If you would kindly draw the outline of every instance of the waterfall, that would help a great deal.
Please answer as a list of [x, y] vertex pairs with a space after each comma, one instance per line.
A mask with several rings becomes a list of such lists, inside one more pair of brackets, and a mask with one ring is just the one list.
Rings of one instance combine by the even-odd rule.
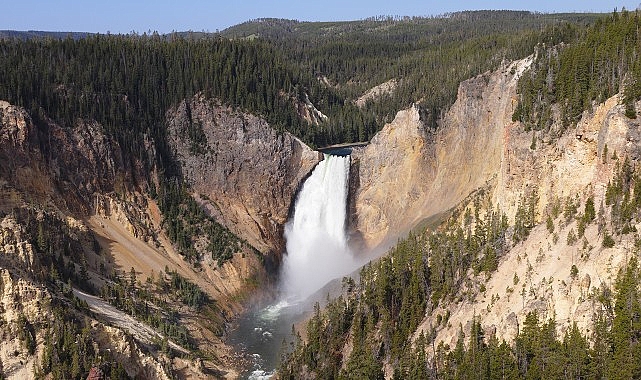
[[293, 216], [285, 227], [285, 233], [287, 253], [284, 258], [281, 276], [281, 288], [286, 298], [302, 300], [308, 297], [333, 279], [346, 275], [355, 269], [356, 263], [348, 247], [346, 232], [346, 210], [350, 157], [334, 156], [325, 154], [324, 160], [319, 163], [305, 182], [297, 197]]

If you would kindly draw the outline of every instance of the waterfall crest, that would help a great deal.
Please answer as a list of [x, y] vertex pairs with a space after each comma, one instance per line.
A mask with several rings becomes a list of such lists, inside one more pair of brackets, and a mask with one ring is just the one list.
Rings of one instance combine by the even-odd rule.
[[297, 197], [293, 216], [285, 227], [285, 233], [287, 253], [284, 258], [281, 276], [281, 288], [283, 295], [289, 299], [304, 300], [332, 279], [346, 275], [355, 269], [355, 261], [347, 243], [346, 228], [346, 209], [350, 160], [349, 156], [342, 157], [325, 154], [324, 160], [319, 163], [305, 182]]

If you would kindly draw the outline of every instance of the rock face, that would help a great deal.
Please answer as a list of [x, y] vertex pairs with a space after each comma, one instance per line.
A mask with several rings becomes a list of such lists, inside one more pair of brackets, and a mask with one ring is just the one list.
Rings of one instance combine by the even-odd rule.
[[514, 63], [495, 74], [487, 73], [466, 81], [460, 85], [457, 100], [445, 116], [437, 132], [428, 131], [421, 122], [418, 109], [414, 107], [399, 112], [393, 122], [387, 125], [375, 136], [367, 147], [355, 149], [352, 156], [354, 163], [352, 182], [360, 184], [353, 195], [354, 214], [352, 228], [360, 234], [368, 247], [374, 247], [390, 239], [394, 240], [425, 218], [450, 209], [474, 190], [495, 179], [501, 168], [504, 145], [504, 127], [511, 124], [511, 118], [515, 101], [518, 78], [531, 61], [525, 60]]
[[118, 144], [107, 137], [98, 123], [79, 120], [73, 128], [63, 128], [50, 120], [37, 126], [23, 108], [13, 106], [3, 101], [0, 105], [0, 160], [4, 163], [0, 168], [0, 177], [8, 181], [13, 187], [37, 201], [52, 200], [60, 207], [85, 214], [91, 210], [94, 192], [104, 193], [113, 191], [126, 183], [132, 183], [133, 171], [124, 165]]
[[[42, 256], [43, 243], [57, 242], [49, 252], [56, 257], [70, 254], [69, 262], [84, 267], [98, 291], [114, 268], [122, 271], [132, 267], [141, 280], [170, 268], [201, 288], [213, 300], [220, 304], [215, 315], [184, 314], [189, 328], [197, 332], [197, 344], [212, 357], [225, 356], [229, 348], [222, 343], [218, 325], [243, 310], [243, 302], [254, 296], [259, 297], [268, 281], [264, 262], [246, 246], [222, 266], [206, 256], [198, 269], [185, 260], [163, 232], [161, 214], [157, 204], [146, 191], [149, 181], [156, 181], [153, 162], [155, 155], [153, 142], [145, 141], [141, 156], [150, 158], [149, 162], [124, 157], [123, 151], [98, 122], [78, 119], [74, 125], [59, 125], [44, 116], [36, 121], [22, 108], [0, 101], [0, 335], [4, 336], [0, 349], [0, 374], [29, 379], [39, 364], [44, 340], [44, 330], [55, 323], [47, 317], [51, 312], [50, 300], [69, 302], [64, 294], [43, 279], [51, 267]], [[318, 160], [314, 153], [289, 135], [278, 135], [262, 121], [265, 132], [244, 137], [231, 130], [241, 147], [232, 151], [229, 145], [221, 145], [219, 163], [228, 160], [230, 166], [221, 166], [217, 191], [225, 192], [220, 197], [229, 201], [216, 210], [227, 213], [229, 205], [245, 207], [244, 203], [232, 200], [238, 194], [248, 197], [254, 192], [254, 203], [247, 200], [245, 212], [265, 223], [265, 241], [276, 242], [281, 237], [277, 223], [284, 223], [297, 185]], [[105, 314], [86, 315], [96, 345], [119, 354], [130, 376], [145, 378], [167, 378], [166, 374], [174, 364], [150, 352], [146, 345], [125, 335]], [[27, 352], [17, 335], [16, 318], [20, 314], [37, 327], [34, 337], [36, 341], [35, 352]], [[203, 367], [218, 369], [232, 377], [238, 364], [231, 359], [208, 360]], [[287, 169], [297, 164], [310, 166], [295, 173]], [[243, 132], [242, 119], [234, 119], [240, 122], [231, 126]], [[247, 221], [231, 213], [243, 226]], [[181, 366], [189, 366], [189, 360], [185, 359]], [[215, 204], [202, 200], [206, 206]], [[215, 138], [224, 140], [222, 133]]]
[[399, 83], [398, 79], [391, 79], [372, 88], [367, 91], [354, 102], [358, 107], [363, 108], [369, 100], [375, 100], [385, 95], [392, 94], [396, 89]]
[[[19, 338], [21, 329], [25, 327], [25, 322], [31, 324], [48, 324], [47, 312], [43, 312], [43, 308], [51, 302], [51, 296], [45, 288], [11, 274], [9, 270], [0, 267], [0, 320], [2, 326], [1, 330], [3, 339], [0, 348], [0, 369], [5, 377], [12, 378], [31, 378], [33, 366], [37, 364], [37, 357], [29, 355], [24, 348], [24, 344]], [[21, 317], [24, 322], [20, 322]]]
[[[585, 332], [592, 328], [593, 316], [601, 306], [594, 300], [602, 287], [610, 288], [615, 281], [618, 269], [627, 262], [636, 237], [631, 234], [617, 236], [617, 244], [612, 248], [603, 248], [602, 243], [603, 234], [599, 229], [598, 223], [589, 224], [579, 242], [569, 245], [566, 236], [579, 230], [577, 219], [565, 220], [562, 216], [553, 220], [554, 234], [550, 233], [543, 222], [555, 200], [577, 199], [583, 205], [588, 197], [593, 197], [597, 212], [601, 212], [606, 221], [610, 216], [605, 207], [605, 190], [627, 158], [634, 167], [641, 157], [641, 122], [627, 118], [617, 95], [596, 107], [593, 112], [584, 114], [576, 129], [567, 132], [552, 143], [544, 138], [536, 140], [536, 148], [532, 144], [532, 132], [525, 132], [519, 123], [509, 123], [504, 126], [505, 144], [497, 179], [492, 183], [490, 197], [508, 216], [512, 222], [518, 202], [531, 190], [538, 193], [538, 225], [531, 232], [527, 240], [515, 246], [501, 258], [498, 268], [491, 278], [476, 278], [470, 273], [471, 282], [476, 284], [461, 290], [458, 304], [440, 305], [427, 316], [418, 331], [428, 332], [432, 326], [437, 326], [436, 315], [450, 315], [448, 324], [437, 330], [436, 344], [441, 341], [452, 346], [456, 343], [460, 325], [464, 330], [473, 317], [479, 317], [486, 331], [494, 331], [500, 339], [512, 340], [529, 311], [536, 311], [541, 320], [556, 318], [558, 337], [574, 322]], [[478, 291], [479, 283], [483, 283], [484, 293]], [[468, 299], [461, 294], [473, 294]]]
[[[318, 152], [313, 151], [299, 140], [288, 133], [278, 133], [260, 118], [235, 111], [199, 96], [188, 101], [184, 101], [168, 113], [169, 136], [170, 144], [181, 164], [183, 174], [196, 194], [218, 220], [262, 252], [280, 254], [284, 246], [282, 239], [283, 226], [286, 221], [298, 187], [322, 157]], [[191, 130], [203, 137], [197, 142], [189, 136]]]
[[[489, 277], [467, 273], [465, 284], [453, 298], [456, 302], [442, 302], [428, 313], [415, 335], [436, 328], [436, 345], [442, 342], [454, 348], [461, 326], [466, 333], [473, 318], [479, 318], [484, 328], [509, 341], [514, 337], [528, 312], [536, 311], [541, 319], [556, 318], [558, 337], [575, 321], [584, 332], [591, 329], [592, 317], [599, 306], [593, 301], [601, 286], [610, 287], [614, 281], [619, 267], [627, 261], [635, 237], [623, 234], [614, 248], [602, 248], [602, 235], [596, 223], [589, 224], [580, 242], [568, 245], [566, 237], [579, 229], [575, 220], [554, 219], [555, 234], [550, 233], [543, 222], [555, 202], [573, 199], [583, 205], [588, 197], [593, 197], [597, 212], [604, 206], [606, 188], [626, 159], [635, 167], [641, 158], [641, 122], [627, 118], [617, 95], [583, 115], [576, 128], [560, 133], [525, 132], [523, 125], [511, 119], [516, 100], [517, 80], [532, 60], [526, 59], [461, 83], [457, 100], [445, 116], [438, 131], [428, 131], [423, 127], [418, 110], [414, 107], [403, 111], [373, 139], [369, 146], [353, 151], [353, 229], [372, 247], [396, 238], [425, 219], [456, 206], [474, 209], [473, 201], [467, 196], [482, 188], [491, 207], [498, 207], [513, 225], [518, 204], [530, 194], [536, 193], [536, 225], [526, 240], [516, 245], [499, 260], [498, 269]], [[439, 318], [448, 315], [448, 323], [439, 325]], [[562, 131], [561, 125], [554, 125], [555, 130]]]

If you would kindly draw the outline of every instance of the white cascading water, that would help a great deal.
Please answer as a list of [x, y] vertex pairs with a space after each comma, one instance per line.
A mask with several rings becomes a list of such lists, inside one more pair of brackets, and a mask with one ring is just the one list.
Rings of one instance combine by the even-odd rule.
[[333, 279], [346, 275], [355, 269], [356, 263], [348, 247], [345, 227], [346, 221], [346, 210], [350, 156], [334, 156], [325, 154], [324, 160], [319, 163], [305, 182], [297, 197], [293, 216], [285, 227], [285, 233], [287, 253], [284, 258], [281, 280], [282, 291], [287, 300], [304, 300]]
[[239, 323], [243, 326], [238, 329], [234, 340], [242, 345], [242, 349], [251, 354], [254, 364], [252, 372], [248, 374], [248, 379], [255, 380], [270, 379], [274, 374], [283, 340], [291, 336], [291, 326], [300, 321], [304, 314], [305, 306], [304, 301], [330, 281], [350, 273], [358, 266], [349, 249], [345, 230], [346, 224], [349, 168], [350, 164], [350, 157], [334, 156], [326, 154], [303, 185], [297, 197], [292, 217], [285, 226], [285, 233], [287, 253], [284, 258], [281, 274], [281, 285], [282, 299], [276, 303], [249, 315]]

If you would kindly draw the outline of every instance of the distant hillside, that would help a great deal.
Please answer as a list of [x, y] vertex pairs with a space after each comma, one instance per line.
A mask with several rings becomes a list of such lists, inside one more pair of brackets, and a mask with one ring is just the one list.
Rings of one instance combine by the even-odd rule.
[[[328, 22], [310, 22], [286, 19], [270, 18], [261, 18], [252, 20], [233, 26], [221, 31], [221, 35], [231, 38], [260, 37], [268, 39], [280, 39], [290, 37], [311, 40], [315, 40], [319, 38], [354, 37], [362, 33], [375, 34], [382, 32], [389, 39], [401, 38], [405, 40], [418, 40], [430, 35], [448, 35], [452, 37], [466, 31], [479, 30], [500, 23], [504, 28], [525, 30], [561, 21], [580, 23], [591, 22], [598, 18], [599, 14], [583, 13], [566, 13], [552, 14], [534, 13], [527, 11], [506, 11], [487, 10], [483, 11], [467, 11], [451, 13], [430, 17], [403, 17], [381, 16], [373, 17], [361, 20]], [[412, 32], [407, 34], [409, 25]]]
[[[221, 32], [222, 36], [235, 39], [263, 40], [272, 44], [305, 74], [311, 75], [325, 86], [318, 89], [317, 83], [300, 83], [309, 93], [310, 99], [320, 111], [329, 116], [329, 121], [323, 127], [327, 129], [321, 136], [329, 143], [367, 140], [400, 110], [418, 102], [426, 122], [431, 128], [435, 128], [444, 111], [454, 102], [458, 85], [462, 80], [498, 67], [502, 61], [522, 58], [532, 53], [538, 42], [553, 45], [572, 42], [584, 27], [602, 16], [597, 14], [543, 14], [520, 11], [470, 11], [449, 14], [437, 17], [379, 17], [356, 21], [338, 22], [304, 22], [280, 19], [257, 19], [230, 28]], [[359, 107], [355, 107], [353, 103], [372, 88], [393, 80], [399, 83], [395, 90], [374, 98]], [[339, 107], [325, 101], [322, 94], [330, 91], [346, 101]]]
[[[3, 40], [64, 39], [69, 36], [78, 42], [71, 46], [53, 43], [41, 43], [24, 46], [8, 42], [3, 65], [12, 69], [0, 81], [0, 95], [13, 103], [27, 107], [41, 105], [53, 116], [64, 110], [50, 103], [64, 95], [74, 108], [77, 101], [89, 101], [77, 88], [82, 87], [111, 102], [120, 98], [118, 94], [140, 101], [129, 104], [110, 105], [110, 109], [144, 107], [143, 124], [154, 124], [171, 104], [200, 91], [217, 96], [224, 104], [240, 107], [254, 114], [263, 115], [273, 127], [287, 130], [313, 146], [368, 140], [400, 110], [417, 103], [428, 127], [435, 129], [443, 113], [454, 102], [458, 85], [462, 80], [498, 67], [504, 60], [518, 59], [531, 54], [538, 43], [553, 45], [572, 42], [586, 26], [598, 18], [597, 14], [541, 14], [519, 11], [476, 11], [454, 13], [436, 17], [380, 17], [357, 21], [337, 22], [303, 22], [279, 19], [259, 19], [232, 27], [218, 34], [183, 32], [164, 35], [93, 35], [86, 33], [3, 31], [0, 35]], [[359, 98], [376, 86], [391, 81], [398, 84], [392, 89], [357, 103]], [[144, 71], [146, 64], [173, 73], [156, 78], [132, 74]], [[139, 118], [141, 114], [126, 116], [111, 112], [104, 124], [114, 126], [129, 118]], [[84, 62], [95, 47], [101, 62], [109, 62], [110, 71], [99, 68], [95, 62]], [[61, 49], [74, 49], [79, 55], [67, 57], [54, 53]], [[96, 117], [95, 101], [82, 106], [91, 111], [82, 116]], [[20, 78], [39, 78], [38, 87], [22, 82]], [[34, 68], [17, 64], [20, 60], [43, 63]], [[168, 86], [174, 88], [160, 95], [146, 92]], [[67, 62], [50, 62], [55, 56]], [[136, 69], [126, 70], [126, 65], [135, 65]], [[32, 92], [40, 87], [38, 95], [34, 98]], [[145, 63], [151, 56], [156, 63]], [[100, 51], [102, 45], [114, 47]], [[123, 58], [121, 50], [130, 51]], [[144, 58], [131, 60], [127, 56]], [[36, 75], [26, 75], [25, 70]]]
[[0, 30], [0, 38], [16, 38], [24, 40], [34, 38], [43, 38], [64, 39], [69, 37], [73, 39], [80, 39], [92, 35], [92, 33], [82, 32], [62, 32], [40, 31], [26, 31], [4, 30]]

